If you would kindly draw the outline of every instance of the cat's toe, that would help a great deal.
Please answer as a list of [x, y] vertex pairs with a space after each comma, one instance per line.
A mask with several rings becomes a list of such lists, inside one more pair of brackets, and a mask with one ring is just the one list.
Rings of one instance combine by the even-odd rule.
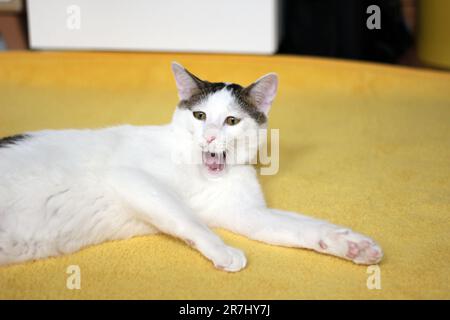
[[348, 241], [348, 247], [347, 251], [346, 256], [347, 257], [351, 259], [355, 259], [359, 254], [360, 253], [360, 249], [358, 245], [355, 243], [351, 241]]
[[359, 248], [359, 254], [351, 260], [355, 263], [360, 264], [365, 264], [369, 265], [371, 264], [375, 264], [381, 261], [383, 254], [381, 249], [378, 245], [373, 242], [365, 241], [362, 242], [357, 244]]
[[229, 247], [225, 247], [220, 261], [214, 261], [215, 267], [221, 270], [231, 272], [235, 272], [239, 271], [245, 267], [247, 262], [244, 253], [240, 250], [235, 248]]

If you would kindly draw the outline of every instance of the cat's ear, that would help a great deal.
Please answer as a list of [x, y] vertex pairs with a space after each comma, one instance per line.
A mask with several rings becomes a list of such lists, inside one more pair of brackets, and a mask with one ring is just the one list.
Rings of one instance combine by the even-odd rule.
[[181, 100], [188, 100], [193, 95], [199, 91], [202, 84], [202, 81], [191, 73], [180, 64], [176, 62], [172, 62], [171, 67], [172, 65], [172, 70], [175, 78], [176, 84], [178, 91], [178, 95]]
[[260, 78], [255, 82], [246, 88], [247, 94], [250, 99], [258, 110], [262, 112], [267, 115], [270, 109], [272, 103], [276, 95], [278, 86], [278, 77], [276, 73], [270, 73]]

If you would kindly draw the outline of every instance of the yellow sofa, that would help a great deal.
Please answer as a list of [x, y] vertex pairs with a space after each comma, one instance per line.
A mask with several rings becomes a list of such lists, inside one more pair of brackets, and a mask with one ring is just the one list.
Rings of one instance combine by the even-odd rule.
[[[247, 84], [267, 72], [274, 71], [280, 75], [280, 90], [271, 112], [270, 127], [279, 128], [281, 141], [280, 170], [277, 175], [260, 177], [269, 206], [302, 212], [350, 227], [375, 238], [384, 249], [385, 257], [380, 265], [382, 289], [368, 289], [367, 280], [370, 275], [366, 267], [306, 250], [270, 246], [218, 229], [225, 241], [244, 250], [248, 258], [248, 267], [235, 275], [218, 271], [195, 251], [180, 241], [164, 235], [147, 236], [93, 246], [71, 255], [0, 268], [0, 298], [75, 299], [109, 298], [182, 299], [313, 299], [322, 298], [355, 299], [450, 298], [450, 74], [372, 64], [286, 56], [269, 57], [253, 56], [126, 53], [0, 53], [0, 136], [47, 128], [70, 128], [103, 127], [121, 123], [142, 124], [161, 124], [170, 121], [177, 98], [169, 64], [173, 59], [178, 61], [200, 76], [212, 81], [230, 81]], [[81, 273], [81, 290], [66, 288], [69, 265], [79, 265]]]

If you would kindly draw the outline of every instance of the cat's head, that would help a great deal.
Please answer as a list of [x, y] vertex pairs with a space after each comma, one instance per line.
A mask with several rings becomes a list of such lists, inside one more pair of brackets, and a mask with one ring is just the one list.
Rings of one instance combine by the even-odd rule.
[[201, 166], [208, 174], [215, 176], [223, 174], [229, 165], [254, 163], [258, 148], [262, 142], [249, 141], [255, 138], [259, 130], [267, 128], [268, 113], [276, 94], [278, 83], [278, 78], [276, 74], [272, 73], [267, 74], [245, 88], [235, 83], [210, 82], [202, 80], [191, 73], [178, 63], [173, 62], [172, 67], [180, 100], [174, 115], [174, 121], [191, 135], [194, 152], [198, 152]]

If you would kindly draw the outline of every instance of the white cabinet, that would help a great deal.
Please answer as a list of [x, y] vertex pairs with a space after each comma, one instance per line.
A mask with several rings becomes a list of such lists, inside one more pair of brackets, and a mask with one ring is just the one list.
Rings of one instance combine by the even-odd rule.
[[279, 39], [279, 4], [277, 0], [27, 0], [30, 40], [30, 46], [35, 49], [108, 50], [209, 52], [271, 54], [277, 50]]

